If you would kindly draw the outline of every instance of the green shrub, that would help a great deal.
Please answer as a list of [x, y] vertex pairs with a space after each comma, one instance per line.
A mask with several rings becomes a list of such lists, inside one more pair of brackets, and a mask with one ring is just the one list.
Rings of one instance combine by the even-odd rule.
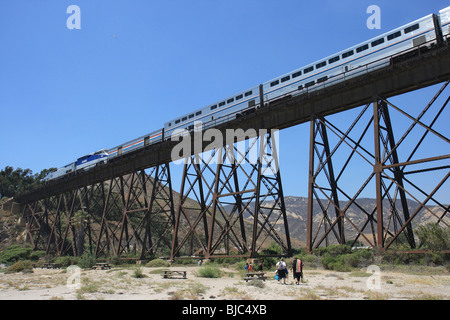
[[422, 257], [424, 255], [418, 254], [413, 254], [406, 252], [412, 249], [407, 245], [401, 244], [399, 245], [392, 246], [391, 250], [384, 252], [382, 258], [383, 262], [390, 263], [396, 265], [419, 264], [421, 263]]
[[417, 232], [420, 242], [421, 246], [426, 249], [439, 251], [442, 250], [450, 250], [450, 228], [444, 228], [439, 225], [435, 223], [430, 223], [426, 225], [422, 225], [418, 227]]
[[32, 262], [28, 260], [20, 260], [12, 265], [8, 268], [7, 272], [32, 272], [32, 267], [33, 269]]
[[21, 260], [29, 259], [31, 252], [33, 251], [31, 247], [25, 247], [17, 244], [13, 244], [1, 252], [0, 253], [0, 263], [9, 264], [11, 264]]
[[197, 272], [197, 274], [199, 277], [210, 278], [218, 278], [222, 276], [222, 272], [219, 267], [209, 265], [205, 265], [205, 266], [200, 267]]
[[263, 254], [270, 255], [274, 255], [278, 256], [281, 255], [282, 250], [276, 242], [271, 242], [267, 248], [262, 251]]
[[121, 265], [122, 263], [122, 259], [121, 261], [120, 257], [116, 256], [109, 256], [107, 260], [109, 264], [116, 266]]
[[345, 264], [344, 256], [332, 257], [329, 253], [325, 253], [322, 258], [322, 263], [325, 269], [329, 270], [342, 271], [350, 271], [350, 267], [349, 266]]
[[79, 261], [79, 259], [78, 257], [68, 256], [64, 256], [60, 257], [57, 257], [54, 262], [54, 263], [59, 264], [64, 268], [64, 267], [68, 267], [72, 265], [78, 265]]
[[139, 267], [137, 268], [135, 268], [133, 276], [135, 278], [143, 278], [146, 276], [143, 273], [142, 269]]
[[355, 251], [351, 254], [354, 254], [358, 256], [358, 257], [362, 259], [366, 259], [369, 260], [373, 258], [373, 251], [372, 251], [368, 249], [360, 249]]
[[46, 252], [42, 250], [38, 250], [36, 251], [32, 251], [29, 256], [29, 259], [33, 261], [37, 261], [42, 258], [45, 257], [46, 253]]
[[[177, 259], [172, 262], [172, 265], [197, 265], [198, 261], [198, 259]], [[158, 260], [157, 258], [156, 260]], [[159, 260], [161, 260], [160, 258]]]
[[360, 258], [358, 254], [344, 254], [341, 259], [344, 265], [351, 268], [357, 268], [360, 262]]
[[79, 258], [78, 262], [78, 266], [82, 268], [92, 268], [96, 263], [96, 259], [95, 255], [88, 252], [86, 252]]
[[279, 261], [279, 258], [272, 258], [269, 257], [262, 259], [263, 265], [263, 269], [266, 270], [275, 270], [276, 263]]
[[169, 263], [166, 261], [162, 259], [156, 259], [149, 261], [146, 265], [146, 267], [169, 267]]
[[239, 271], [245, 271], [246, 260], [242, 260], [238, 262], [233, 265], [233, 267]]
[[264, 284], [263, 280], [257, 279], [253, 279], [255, 280], [250, 280], [250, 282], [246, 285], [253, 286], [259, 288], [265, 288], [265, 282]]
[[[349, 250], [343, 246], [339, 246], [339, 248], [335, 247], [328, 251], [324, 251], [321, 261], [324, 268], [329, 270], [342, 271], [351, 271], [352, 268], [362, 267], [371, 263], [373, 259], [373, 255], [371, 251], [367, 250], [359, 250], [352, 252], [351, 249]], [[349, 252], [351, 253], [337, 254], [339, 252]]]

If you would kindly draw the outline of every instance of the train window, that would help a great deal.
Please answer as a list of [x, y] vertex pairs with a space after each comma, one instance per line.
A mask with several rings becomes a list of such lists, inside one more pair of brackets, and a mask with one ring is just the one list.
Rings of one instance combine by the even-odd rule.
[[234, 100], [234, 98], [230, 98], [232, 99], [228, 99], [227, 102], [228, 103], [232, 103]]
[[213, 110], [217, 108], [217, 105], [214, 105], [210, 107], [210, 110]]
[[340, 58], [341, 57], [338, 56], [334, 57], [330, 59], [329, 58], [329, 62], [330, 64], [336, 62], [340, 60]]
[[379, 38], [381, 39], [376, 40], [371, 43], [371, 46], [374, 47], [380, 44], [384, 43], [384, 38]]
[[298, 88], [298, 90], [302, 90], [303, 89], [303, 85], [299, 85]]
[[328, 80], [328, 76], [324, 76], [324, 77], [317, 79], [317, 83], [321, 83], [327, 80]]
[[305, 88], [308, 88], [314, 85], [315, 83], [315, 81], [310, 81], [312, 82], [309, 82], [305, 84]]
[[245, 97], [250, 96], [248, 95], [252, 95], [252, 91], [249, 91], [245, 93]]
[[312, 66], [307, 68], [304, 70], [304, 72], [305, 74], [310, 72], [314, 70], [314, 67]]
[[189, 115], [189, 119], [193, 118], [194, 116], [194, 114], [190, 114], [192, 115]]
[[196, 114], [196, 116], [201, 115], [202, 111], [197, 111], [199, 112], [196, 112], [195, 116]]
[[356, 52], [359, 53], [368, 49], [370, 47], [368, 46], [370, 45], [366, 44], [362, 46], [361, 46], [356, 49]]
[[180, 120], [185, 121], [187, 120], [187, 117], [184, 117]]
[[347, 52], [342, 54], [342, 57], [343, 59], [353, 55], [355, 53], [353, 52], [355, 51], [351, 50]]
[[169, 123], [168, 126], [171, 127], [172, 123]]
[[418, 29], [419, 29], [419, 24], [414, 24], [416, 25], [413, 25], [404, 29], [404, 33], [406, 34]]
[[296, 72], [292, 74], [292, 78], [295, 78], [301, 75], [302, 73], [302, 71], [297, 71], [299, 72]]
[[179, 119], [175, 121], [175, 125], [176, 124], [180, 123], [181, 120]]
[[394, 33], [387, 36], [387, 40], [389, 41], [401, 36], [401, 31], [398, 31]]
[[236, 100], [239, 100], [243, 98], [243, 95], [241, 94], [237, 96], [236, 95]]
[[279, 80], [277, 80], [272, 82], [271, 82], [270, 86], [272, 87], [278, 85], [279, 84]]
[[325, 66], [326, 66], [326, 61], [324, 61], [318, 64], [316, 64], [316, 69], [321, 68]]
[[281, 78], [281, 81], [282, 83], [287, 81], [290, 80], [290, 76], [286, 76], [286, 77]]
[[219, 107], [223, 106], [227, 103], [224, 101], [219, 103]]

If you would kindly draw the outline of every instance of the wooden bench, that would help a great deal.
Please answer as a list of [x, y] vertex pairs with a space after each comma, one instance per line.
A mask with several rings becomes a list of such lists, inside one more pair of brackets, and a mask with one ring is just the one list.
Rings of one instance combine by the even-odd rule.
[[266, 273], [262, 272], [248, 272], [250, 273], [246, 273], [246, 277], [243, 278], [246, 282], [250, 280], [262, 280], [264, 281], [268, 278], [263, 275]]
[[93, 269], [100, 269], [102, 270], [107, 269], [111, 269], [111, 265], [110, 267], [109, 263], [96, 263], [93, 267]]
[[173, 279], [174, 278], [178, 278], [187, 279], [186, 275], [186, 271], [177, 271], [167, 270], [163, 270], [162, 277], [165, 278]]

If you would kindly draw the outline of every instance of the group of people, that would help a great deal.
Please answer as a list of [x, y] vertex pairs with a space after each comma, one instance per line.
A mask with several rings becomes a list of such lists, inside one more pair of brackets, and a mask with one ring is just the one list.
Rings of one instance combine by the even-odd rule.
[[[295, 284], [299, 285], [302, 278], [303, 280], [303, 264], [302, 260], [295, 257], [291, 266], [291, 270], [295, 281]], [[279, 282], [283, 281], [284, 284], [286, 284], [286, 280], [288, 273], [287, 267], [286, 263], [282, 257], [276, 264], [276, 275]], [[246, 263], [245, 268], [246, 272], [255, 272], [253, 271], [262, 272], [263, 270], [263, 263], [260, 261], [257, 267], [252, 264]]]
[[[291, 268], [295, 282], [298, 286], [300, 283], [300, 279], [303, 279], [303, 264], [302, 260], [301, 260], [296, 257], [293, 262]], [[283, 284], [286, 284], [286, 279], [288, 272], [286, 263], [283, 258], [280, 258], [280, 260], [276, 265], [276, 275], [278, 276], [278, 280], [281, 284], [281, 280], [283, 280]]]
[[245, 268], [246, 271], [249, 272], [257, 271], [259, 272], [263, 271], [263, 263], [261, 262], [259, 262], [257, 269], [256, 271], [255, 268], [252, 263], [246, 263]]

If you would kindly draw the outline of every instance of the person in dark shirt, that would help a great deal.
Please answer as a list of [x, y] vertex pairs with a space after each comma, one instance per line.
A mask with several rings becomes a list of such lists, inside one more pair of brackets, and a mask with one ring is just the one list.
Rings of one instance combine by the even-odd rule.
[[260, 261], [258, 267], [258, 271], [261, 272], [263, 271], [263, 265], [262, 261]]
[[302, 260], [301, 260], [296, 257], [293, 262], [292, 267], [293, 276], [297, 285], [300, 284], [300, 279], [303, 279], [303, 264]]

